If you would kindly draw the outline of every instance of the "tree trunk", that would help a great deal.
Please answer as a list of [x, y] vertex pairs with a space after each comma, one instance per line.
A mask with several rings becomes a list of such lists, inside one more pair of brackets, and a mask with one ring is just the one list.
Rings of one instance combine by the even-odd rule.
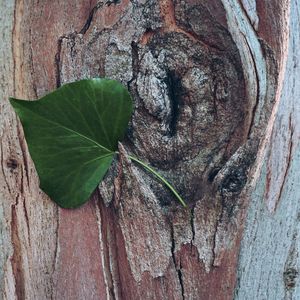
[[[0, 0], [1, 43], [0, 48], [0, 163], [0, 277], [1, 299], [258, 299], [300, 299], [299, 266], [300, 177], [297, 173], [300, 164], [299, 146], [300, 128], [300, 85], [297, 81], [300, 77], [300, 0], [255, 1], [251, 0], [166, 0], [76, 1]], [[119, 80], [128, 87], [134, 99], [135, 109], [127, 136], [120, 148], [121, 154], [87, 204], [76, 210], [59, 209], [39, 188], [39, 180], [28, 152], [21, 125], [8, 102], [9, 96], [26, 99], [36, 99], [64, 83], [83, 78], [103, 76]], [[126, 158], [126, 153], [133, 153], [161, 172], [179, 191], [189, 205], [189, 209], [183, 209], [169, 192], [156, 179]]]

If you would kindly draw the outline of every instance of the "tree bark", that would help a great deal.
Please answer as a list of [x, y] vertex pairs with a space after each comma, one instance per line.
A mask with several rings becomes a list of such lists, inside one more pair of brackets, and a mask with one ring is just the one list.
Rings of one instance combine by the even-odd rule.
[[[1, 299], [255, 299], [300, 299], [299, 266], [300, 181], [298, 171], [300, 164], [299, 146], [300, 128], [300, 84], [296, 82], [300, 76], [300, 0], [255, 1], [251, 0], [166, 0], [76, 1], [0, 0], [0, 29], [2, 41], [0, 47], [0, 279]], [[8, 101], [9, 96], [34, 100], [65, 83], [83, 78], [104, 76], [122, 81], [133, 96], [135, 108], [126, 139], [120, 146], [120, 155], [87, 204], [77, 210], [59, 209], [39, 188], [39, 181], [28, 151], [21, 126]], [[183, 209], [169, 192], [156, 179], [127, 159], [126, 153], [135, 154], [161, 172], [179, 191], [189, 205], [189, 209]]]

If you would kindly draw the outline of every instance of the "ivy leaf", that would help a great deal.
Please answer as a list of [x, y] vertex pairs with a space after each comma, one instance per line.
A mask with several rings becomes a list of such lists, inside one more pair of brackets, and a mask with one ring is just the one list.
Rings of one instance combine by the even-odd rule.
[[[75, 208], [86, 202], [93, 191], [104, 176], [112, 162], [114, 155], [118, 154], [117, 147], [118, 141], [122, 140], [132, 113], [132, 100], [127, 90], [118, 81], [97, 78], [95, 79], [83, 80], [67, 84], [36, 101], [27, 101], [10, 98], [11, 103], [18, 115], [22, 123], [29, 150], [39, 176], [41, 189], [45, 192], [60, 206], [66, 208]], [[134, 156], [129, 155], [128, 158], [137, 163], [154, 175], [168, 188], [185, 208], [186, 203], [170, 183], [151, 167]]]
[[117, 149], [118, 141], [122, 140], [127, 128], [132, 112], [132, 101], [128, 92], [121, 84], [114, 80], [97, 78], [79, 81], [65, 85], [36, 101], [27, 101], [10, 98], [11, 103], [18, 115], [22, 123], [29, 150], [39, 176], [41, 189], [45, 192], [60, 206], [66, 208], [75, 208], [85, 203], [105, 174], [110, 166]]

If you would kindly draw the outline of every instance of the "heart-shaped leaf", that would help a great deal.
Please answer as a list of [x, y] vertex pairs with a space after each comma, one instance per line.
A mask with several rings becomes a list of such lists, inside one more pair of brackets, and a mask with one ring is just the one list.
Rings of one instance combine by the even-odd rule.
[[77, 207], [86, 202], [93, 191], [104, 176], [112, 162], [118, 143], [123, 137], [127, 128], [132, 112], [132, 100], [127, 90], [117, 81], [106, 79], [89, 79], [67, 84], [36, 101], [25, 101], [11, 98], [10, 100], [22, 123], [29, 150], [39, 176], [41, 188], [56, 202], [61, 206], [67, 208]]

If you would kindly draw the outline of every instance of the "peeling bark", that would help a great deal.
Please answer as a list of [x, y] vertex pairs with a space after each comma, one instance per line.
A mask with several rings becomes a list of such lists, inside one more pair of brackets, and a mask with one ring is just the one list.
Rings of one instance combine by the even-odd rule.
[[[2, 299], [295, 299], [299, 296], [299, 180], [296, 171], [299, 164], [299, 88], [296, 81], [299, 75], [299, 1], [214, 0], [210, 1], [147, 0], [95, 1], [20, 1], [1, 2], [0, 22], [3, 42], [0, 46], [0, 165], [0, 286]], [[40, 189], [37, 175], [29, 155], [21, 126], [8, 103], [9, 96], [34, 100], [64, 83], [83, 78], [97, 76], [117, 79], [127, 86], [134, 99], [135, 109], [128, 133], [119, 150], [121, 154], [87, 204], [76, 210], [59, 209]], [[147, 172], [127, 159], [126, 153], [137, 155], [157, 169], [173, 183], [189, 204], [189, 210], [182, 209], [169, 192]]]

